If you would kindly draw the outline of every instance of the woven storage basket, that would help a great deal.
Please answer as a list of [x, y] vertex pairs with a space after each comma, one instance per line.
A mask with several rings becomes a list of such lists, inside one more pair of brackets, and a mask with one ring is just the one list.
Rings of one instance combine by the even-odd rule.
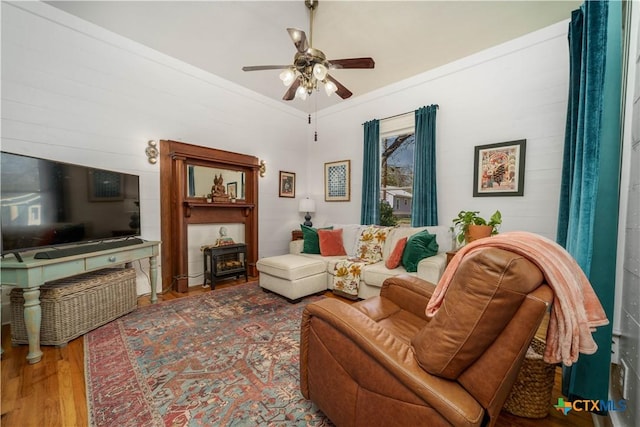
[[535, 337], [528, 350], [516, 380], [510, 394], [505, 403], [503, 409], [512, 414], [517, 416], [529, 418], [543, 418], [548, 416], [551, 403], [551, 399], [555, 376], [555, 365], [544, 363], [543, 358], [545, 346], [545, 342]]
[[[71, 340], [134, 310], [137, 306], [136, 277], [134, 268], [109, 268], [66, 278], [46, 283], [40, 287], [41, 319], [40, 344], [45, 345], [65, 345]], [[11, 326], [12, 344], [27, 344], [28, 342], [23, 313], [24, 304], [23, 289], [13, 288], [10, 295], [12, 322]]]

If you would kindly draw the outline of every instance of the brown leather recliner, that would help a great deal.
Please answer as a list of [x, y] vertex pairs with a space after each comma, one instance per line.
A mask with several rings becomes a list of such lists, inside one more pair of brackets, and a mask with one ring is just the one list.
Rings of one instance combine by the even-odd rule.
[[436, 285], [405, 274], [386, 280], [379, 296], [350, 305], [337, 299], [329, 298], [308, 305], [303, 313], [301, 335], [301, 390], [304, 397], [313, 401], [338, 426], [477, 426], [494, 424], [515, 380], [529, 345], [553, 297], [553, 292], [543, 281], [543, 275], [535, 265], [519, 255], [499, 249], [487, 248], [466, 256], [456, 271], [440, 309], [430, 321], [425, 317], [425, 307]]

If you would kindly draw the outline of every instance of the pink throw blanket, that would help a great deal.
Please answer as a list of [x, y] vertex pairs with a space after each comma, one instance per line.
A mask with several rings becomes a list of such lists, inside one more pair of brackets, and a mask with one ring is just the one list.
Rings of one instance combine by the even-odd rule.
[[547, 283], [554, 291], [554, 299], [547, 331], [544, 361], [552, 364], [560, 362], [570, 367], [578, 358], [579, 353], [592, 354], [596, 352], [597, 346], [592, 334], [596, 327], [608, 324], [608, 319], [590, 283], [578, 264], [560, 245], [542, 236], [527, 232], [507, 232], [492, 237], [477, 240], [462, 247], [451, 261], [439, 282], [426, 308], [427, 317], [434, 316], [441, 304], [453, 276], [464, 256], [482, 248], [493, 247], [510, 251], [525, 257], [537, 266], [542, 271]]

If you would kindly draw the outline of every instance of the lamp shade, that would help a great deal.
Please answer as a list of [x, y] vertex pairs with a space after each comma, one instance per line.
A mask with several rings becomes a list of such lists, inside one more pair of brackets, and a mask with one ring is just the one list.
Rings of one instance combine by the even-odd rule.
[[299, 203], [299, 212], [315, 212], [315, 204], [314, 200], [307, 198], [303, 199], [301, 199]]

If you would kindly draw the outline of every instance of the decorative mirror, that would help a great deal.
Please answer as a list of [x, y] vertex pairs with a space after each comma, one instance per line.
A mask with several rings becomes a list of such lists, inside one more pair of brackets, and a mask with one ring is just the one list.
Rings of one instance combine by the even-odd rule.
[[230, 199], [245, 200], [245, 172], [241, 171], [226, 169], [193, 165], [187, 165], [187, 197], [193, 198], [195, 197], [202, 198], [206, 198], [214, 193], [213, 186], [217, 184], [224, 190], [224, 194], [228, 195]]

